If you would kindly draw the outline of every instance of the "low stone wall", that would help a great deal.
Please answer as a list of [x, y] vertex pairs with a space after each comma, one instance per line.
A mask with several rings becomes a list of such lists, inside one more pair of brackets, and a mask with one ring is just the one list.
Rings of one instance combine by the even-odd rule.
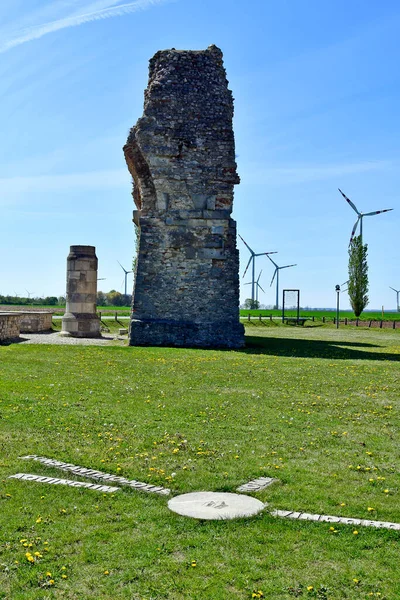
[[18, 313], [0, 313], [0, 342], [15, 339], [19, 337], [20, 333], [20, 324], [22, 315]]
[[52, 329], [52, 312], [21, 312], [19, 313], [22, 317], [20, 327], [20, 333], [35, 333], [47, 331]]

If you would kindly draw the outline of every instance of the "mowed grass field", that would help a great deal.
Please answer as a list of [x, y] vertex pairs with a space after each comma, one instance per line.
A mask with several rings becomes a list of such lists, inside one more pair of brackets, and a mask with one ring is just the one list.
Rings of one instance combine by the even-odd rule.
[[[243, 351], [215, 351], [153, 348], [11, 345], [0, 348], [0, 598], [9, 600], [62, 599], [194, 599], [198, 600], [315, 598], [332, 600], [377, 598], [391, 600], [400, 598], [400, 531], [277, 519], [267, 511], [281, 509], [400, 522], [399, 431], [400, 332], [394, 330], [270, 327], [255, 324], [247, 328], [247, 348]], [[125, 488], [114, 494], [7, 479], [12, 474], [22, 472], [73, 478], [73, 476], [18, 457], [35, 454], [167, 486], [173, 495], [197, 490], [234, 491], [238, 485], [260, 476], [274, 476], [280, 482], [254, 495], [269, 506], [254, 518], [226, 521], [197, 521], [169, 512], [166, 498]]]

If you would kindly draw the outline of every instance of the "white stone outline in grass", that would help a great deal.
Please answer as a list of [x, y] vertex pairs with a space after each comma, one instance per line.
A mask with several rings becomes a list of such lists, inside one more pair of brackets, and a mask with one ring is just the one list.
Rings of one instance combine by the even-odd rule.
[[31, 474], [23, 473], [18, 473], [8, 477], [25, 481], [34, 481], [40, 483], [44, 483], [56, 485], [66, 485], [71, 487], [91, 489], [96, 491], [110, 493], [117, 492], [121, 488], [104, 485], [89, 483], [65, 479], [49, 477]]
[[[161, 495], [170, 495], [170, 489], [154, 486], [133, 480], [129, 480], [123, 477], [104, 473], [98, 470], [90, 469], [35, 455], [29, 455], [20, 458], [26, 460], [35, 460], [47, 466], [58, 468], [62, 470], [70, 471], [79, 476], [96, 479], [100, 479], [148, 492], [152, 492]], [[268, 512], [272, 517], [287, 518], [301, 520], [349, 525], [374, 527], [400, 531], [400, 524], [396, 523], [326, 515], [276, 509]], [[83, 482], [22, 473], [8, 476], [15, 479], [33, 481], [43, 483], [67, 485], [73, 487], [78, 487], [105, 492], [115, 492], [121, 488], [102, 485], [91, 484]], [[237, 487], [237, 491], [244, 491], [253, 492], [262, 490], [278, 480], [264, 476]]]
[[236, 488], [236, 491], [241, 492], [257, 492], [263, 490], [279, 480], [274, 478], [268, 477], [260, 477], [250, 481]]
[[400, 524], [396, 523], [370, 520], [326, 515], [313, 514], [302, 512], [279, 510], [274, 510], [269, 512], [270, 515], [276, 517], [310, 521], [331, 523], [358, 526], [364, 526], [389, 529], [394, 530], [400, 530]]
[[124, 477], [105, 473], [94, 469], [90, 469], [48, 458], [35, 455], [26, 455], [28, 456], [19, 457], [24, 460], [35, 460], [46, 466], [57, 468], [61, 470], [72, 472], [73, 474], [92, 479], [115, 483], [138, 490], [150, 493], [154, 493], [165, 496], [170, 495], [170, 489], [141, 482], [134, 480], [129, 480]]

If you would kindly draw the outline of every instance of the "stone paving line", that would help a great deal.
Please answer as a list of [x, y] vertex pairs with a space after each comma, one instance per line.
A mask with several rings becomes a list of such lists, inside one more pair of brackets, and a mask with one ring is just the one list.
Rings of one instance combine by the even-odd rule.
[[318, 522], [322, 522], [358, 526], [365, 526], [395, 530], [400, 531], [400, 524], [388, 522], [367, 520], [354, 518], [340, 517], [325, 515], [313, 514], [301, 512], [278, 510], [274, 510], [269, 513], [276, 517], [303, 520]]
[[267, 477], [260, 477], [238, 487], [235, 491], [242, 492], [255, 492], [260, 491], [266, 488], [272, 484], [278, 481], [278, 479]]
[[101, 471], [90, 469], [44, 457], [33, 455], [19, 457], [25, 460], [34, 460], [47, 466], [57, 468], [61, 470], [72, 472], [73, 474], [92, 479], [115, 483], [138, 490], [161, 495], [170, 495], [170, 489], [141, 482], [134, 480], [129, 480], [121, 476], [104, 473]]
[[34, 481], [40, 483], [44, 483], [56, 485], [66, 485], [72, 487], [89, 489], [101, 492], [110, 493], [120, 490], [120, 488], [111, 486], [88, 483], [65, 479], [42, 476], [32, 474], [22, 473], [17, 473], [17, 474], [9, 476], [9, 478], [17, 479], [25, 481]]

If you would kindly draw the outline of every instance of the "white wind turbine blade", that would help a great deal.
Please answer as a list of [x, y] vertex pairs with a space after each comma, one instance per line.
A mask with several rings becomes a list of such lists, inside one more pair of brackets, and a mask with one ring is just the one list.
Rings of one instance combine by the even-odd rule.
[[257, 282], [258, 287], [262, 290], [262, 292], [266, 293], [265, 292], [265, 291], [259, 283]]
[[278, 267], [278, 265], [273, 261], [274, 260], [270, 258], [269, 254], [266, 254], [269, 259], [274, 265], [277, 269]]
[[276, 267], [276, 268], [273, 275], [270, 285], [270, 287], [271, 287], [275, 277], [278, 270], [278, 267]]
[[287, 268], [295, 266], [297, 266], [297, 264], [290, 264], [292, 265], [288, 265], [280, 267], [278, 268], [282, 269]]
[[399, 293], [400, 291], [400, 290], [397, 290], [390, 286], [389, 285], [390, 289], [391, 289], [397, 293]]
[[250, 256], [250, 257], [244, 272], [242, 277], [243, 279], [245, 275], [252, 260], [253, 260], [253, 256]]
[[125, 270], [125, 269], [117, 259], [118, 264], [121, 266], [121, 267], [125, 273], [127, 273], [129, 272]]
[[384, 210], [375, 211], [367, 213], [364, 213], [363, 216], [371, 216], [379, 214], [386, 212], [392, 211], [394, 209], [382, 209]]
[[354, 203], [338, 188], [339, 191], [346, 200], [358, 215], [360, 216], [360, 213]]
[[361, 218], [361, 216], [359, 216], [352, 230], [350, 239], [349, 244], [350, 245], [352, 243], [354, 236], [356, 230], [359, 222]]
[[240, 234], [238, 234], [243, 243], [244, 243], [251, 253], [253, 256], [254, 254], [254, 252], [250, 247], [245, 241]]

